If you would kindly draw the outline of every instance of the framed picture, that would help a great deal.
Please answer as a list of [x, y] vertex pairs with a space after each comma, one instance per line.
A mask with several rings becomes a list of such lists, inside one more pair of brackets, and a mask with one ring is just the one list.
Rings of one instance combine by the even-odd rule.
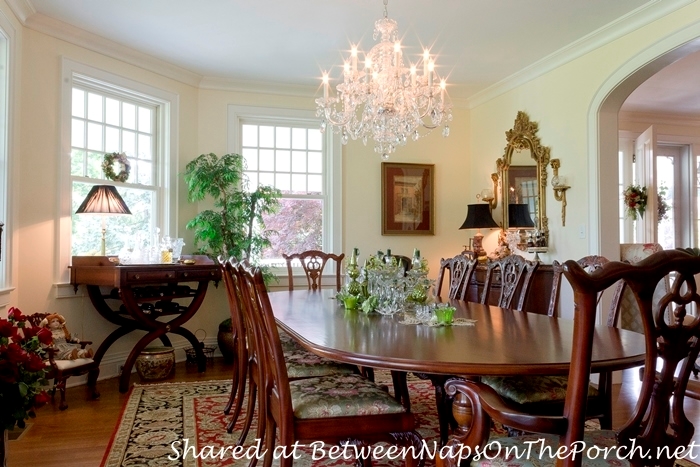
[[382, 235], [434, 235], [434, 164], [382, 163]]

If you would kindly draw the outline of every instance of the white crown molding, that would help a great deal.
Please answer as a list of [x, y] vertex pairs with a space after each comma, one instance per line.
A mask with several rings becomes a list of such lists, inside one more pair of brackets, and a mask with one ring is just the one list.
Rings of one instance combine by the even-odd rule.
[[651, 1], [561, 49], [475, 94], [468, 99], [470, 108], [474, 108], [563, 65], [671, 13], [695, 1], [696, 0], [651, 0]]
[[651, 125], [690, 126], [695, 127], [700, 125], [700, 118], [697, 114], [689, 115], [652, 112], [620, 112], [618, 115], [618, 120], [631, 123], [641, 123]]
[[[202, 79], [201, 75], [152, 56], [122, 45], [81, 29], [39, 13], [34, 13], [23, 22], [26, 27], [84, 48], [127, 63], [192, 86], [197, 87]], [[15, 1], [24, 2], [29, 0], [12, 0]]]
[[227, 91], [249, 93], [260, 93], [277, 95], [307, 97], [313, 97], [320, 87], [276, 82], [253, 81], [237, 80], [227, 78], [206, 76], [200, 80], [199, 85], [200, 89]]
[[12, 11], [19, 20], [24, 24], [28, 18], [35, 14], [36, 14], [36, 10], [33, 6], [29, 0], [6, 0], [6, 2]]

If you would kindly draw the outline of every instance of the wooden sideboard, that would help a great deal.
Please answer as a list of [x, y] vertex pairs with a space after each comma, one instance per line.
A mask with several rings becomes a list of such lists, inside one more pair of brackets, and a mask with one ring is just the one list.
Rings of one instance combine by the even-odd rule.
[[[553, 280], [553, 269], [551, 265], [540, 264], [534, 274], [531, 286], [523, 311], [541, 314], [547, 314], [551, 295]], [[467, 290], [467, 301], [479, 302], [481, 298], [487, 267], [479, 263]], [[496, 304], [500, 295], [500, 272], [495, 272], [488, 302], [490, 304]]]

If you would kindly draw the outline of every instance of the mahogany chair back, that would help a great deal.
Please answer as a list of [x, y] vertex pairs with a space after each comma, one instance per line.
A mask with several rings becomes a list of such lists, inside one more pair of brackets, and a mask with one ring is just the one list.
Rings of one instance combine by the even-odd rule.
[[[561, 282], [563, 271], [563, 266], [559, 261], [555, 260], [552, 264], [553, 274], [552, 288], [548, 310], [548, 316], [552, 317], [556, 317], [557, 306], [559, 301]], [[590, 255], [577, 260], [577, 263], [587, 271], [591, 272], [600, 268], [609, 262], [606, 257], [595, 255]], [[615, 290], [610, 309], [613, 315], [618, 308], [620, 300], [620, 292], [623, 288], [624, 283], [620, 282]], [[598, 297], [598, 302], [602, 298], [602, 292]]]
[[436, 288], [436, 296], [441, 297], [442, 289], [442, 285], [447, 272], [449, 275], [448, 299], [454, 299], [465, 300], [468, 287], [475, 270], [478, 263], [476, 259], [472, 259], [465, 255], [461, 254], [454, 257], [440, 260], [440, 268]]
[[[634, 265], [611, 261], [590, 274], [574, 260], [564, 263], [564, 274], [574, 290], [575, 320], [570, 371], [563, 415], [543, 417], [516, 412], [502, 405], [499, 398], [491, 388], [479, 382], [457, 381], [447, 383], [448, 392], [458, 391], [466, 396], [474, 408], [474, 420], [467, 436], [456, 440], [470, 446], [486, 444], [492, 419], [514, 428], [531, 432], [558, 435], [554, 439], [564, 451], [583, 441], [586, 402], [594, 341], [598, 294], [622, 279], [638, 303], [646, 346], [644, 369], [638, 401], [629, 419], [615, 431], [589, 433], [587, 439], [627, 447], [614, 452], [632, 453], [631, 464], [636, 465], [674, 465], [673, 455], [656, 457], [656, 453], [671, 452], [688, 445], [694, 435], [694, 428], [687, 418], [683, 407], [690, 373], [700, 350], [700, 316], [687, 314], [689, 310], [700, 306], [695, 276], [700, 273], [700, 258], [682, 251], [668, 250], [656, 253]], [[655, 305], [654, 294], [657, 284], [673, 276], [673, 285]], [[557, 465], [582, 466], [582, 456], [565, 455]], [[653, 457], [638, 457], [647, 452], [655, 453]], [[596, 345], [607, 345], [597, 340]]]
[[[238, 267], [241, 287], [251, 313], [255, 330], [252, 334], [259, 357], [261, 376], [259, 385], [258, 412], [259, 438], [264, 439], [266, 455], [262, 466], [267, 467], [271, 465], [276, 442], [283, 446], [291, 446], [297, 441], [308, 441], [317, 440], [336, 443], [348, 442], [369, 443], [382, 441], [419, 447], [423, 439], [414, 431], [415, 422], [412, 414], [402, 409], [399, 413], [386, 413], [378, 415], [330, 416], [321, 414], [325, 411], [322, 401], [317, 412], [318, 418], [306, 416], [296, 417], [293, 397], [277, 326], [260, 270], [251, 271]], [[331, 376], [299, 379], [292, 383], [310, 385], [324, 383], [336, 390], [335, 380], [346, 385], [348, 380], [365, 381], [360, 375], [333, 375]], [[282, 467], [291, 466], [293, 459], [284, 457], [279, 460]], [[406, 464], [413, 465], [419, 461], [407, 455]], [[394, 401], [392, 397], [380, 390], [388, 400]], [[306, 405], [314, 405], [313, 401], [305, 401]]]
[[503, 308], [515, 309], [520, 312], [523, 308], [530, 288], [534, 274], [539, 265], [539, 262], [526, 260], [521, 256], [513, 254], [497, 260], [493, 261], [488, 264], [481, 300], [481, 304], [488, 304], [488, 302], [493, 282], [493, 277], [496, 271], [500, 272], [501, 280], [501, 290], [498, 301], [496, 305]]
[[292, 264], [296, 259], [300, 262], [306, 277], [309, 290], [318, 290], [321, 286], [322, 274], [326, 264], [331, 259], [335, 261], [336, 290], [340, 292], [341, 286], [341, 267], [342, 261], [345, 256], [344, 253], [338, 255], [317, 250], [308, 250], [303, 252], [289, 255], [283, 253], [283, 257], [286, 261], [289, 280], [289, 291], [294, 290], [293, 275], [293, 268]]
[[240, 414], [243, 403], [248, 372], [248, 359], [249, 359], [243, 303], [236, 283], [238, 279], [236, 271], [237, 263], [231, 258], [226, 261], [219, 261], [228, 299], [230, 313], [233, 345], [233, 360], [232, 387], [229, 399], [224, 409], [224, 413], [231, 416], [226, 430], [231, 433]]

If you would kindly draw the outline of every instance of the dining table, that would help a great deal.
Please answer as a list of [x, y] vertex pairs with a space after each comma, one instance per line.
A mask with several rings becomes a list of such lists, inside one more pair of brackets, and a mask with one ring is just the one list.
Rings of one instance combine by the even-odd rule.
[[[478, 376], [566, 375], [569, 371], [574, 331], [574, 320], [513, 310], [466, 301], [450, 300], [450, 305], [455, 307], [455, 324], [448, 326], [413, 324], [412, 313], [398, 313], [391, 315], [345, 309], [333, 289], [274, 291], [268, 294], [277, 324], [302, 346], [315, 354], [341, 362], [400, 373], [473, 377]], [[635, 332], [600, 324], [595, 327], [591, 369], [595, 373], [615, 371], [643, 365], [645, 352], [644, 335]], [[397, 394], [397, 399], [404, 398], [408, 394]]]

